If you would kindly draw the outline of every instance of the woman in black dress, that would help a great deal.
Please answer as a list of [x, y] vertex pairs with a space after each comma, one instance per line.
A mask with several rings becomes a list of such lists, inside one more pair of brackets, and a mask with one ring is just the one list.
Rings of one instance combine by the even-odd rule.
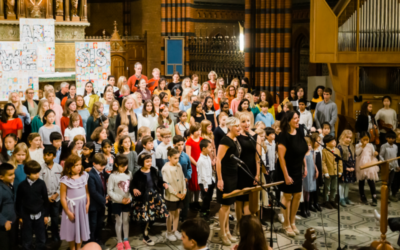
[[[260, 146], [262, 142], [257, 140], [259, 139], [256, 133], [251, 130], [251, 124], [249, 115], [245, 114], [242, 114], [239, 119], [240, 121], [241, 132], [237, 139], [239, 142], [242, 149], [240, 159], [247, 165], [252, 176], [254, 176], [257, 181], [259, 180], [260, 172], [260, 166], [258, 156], [256, 152], [256, 148], [260, 153], [261, 149]], [[236, 197], [236, 209], [237, 221], [240, 221], [243, 215], [250, 215], [251, 213], [249, 207], [249, 195], [244, 195]], [[238, 170], [238, 183], [237, 188], [239, 190], [257, 185], [257, 182], [250, 176], [240, 167]], [[239, 223], [235, 230], [239, 233]], [[254, 140], [253, 142], [249, 137], [250, 135]], [[258, 142], [257, 146], [254, 141]]]
[[302, 179], [307, 175], [307, 171], [305, 159], [305, 155], [308, 150], [308, 146], [304, 138], [304, 131], [299, 128], [299, 117], [297, 113], [293, 111], [289, 111], [284, 116], [281, 122], [281, 133], [278, 139], [278, 154], [280, 167], [276, 168], [277, 173], [276, 174], [278, 180], [283, 180], [286, 182], [278, 187], [283, 194], [282, 204], [288, 208], [283, 211], [284, 220], [283, 227], [285, 234], [291, 237], [294, 237], [300, 233], [295, 224], [295, 218], [300, 202], [302, 187]]
[[224, 245], [230, 246], [232, 242], [238, 241], [230, 234], [229, 225], [229, 218], [230, 206], [235, 203], [236, 197], [223, 199], [223, 195], [231, 192], [237, 189], [238, 173], [238, 166], [236, 160], [229, 158], [232, 154], [240, 158], [241, 150], [241, 146], [236, 138], [240, 133], [240, 122], [236, 117], [231, 117], [227, 119], [228, 134], [220, 141], [216, 163], [217, 176], [218, 180], [217, 185], [217, 201], [221, 206], [219, 213], [220, 229], [220, 233], [219, 237]]

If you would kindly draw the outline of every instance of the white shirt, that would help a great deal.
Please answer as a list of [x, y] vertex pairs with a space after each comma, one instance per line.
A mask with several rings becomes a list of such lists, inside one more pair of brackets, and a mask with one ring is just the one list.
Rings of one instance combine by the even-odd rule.
[[313, 122], [313, 120], [311, 112], [307, 110], [303, 111], [305, 112], [298, 111], [300, 112], [300, 119], [299, 123], [302, 124], [304, 124], [307, 129], [310, 130], [312, 126]]
[[90, 100], [90, 96], [93, 94], [89, 94], [85, 96], [84, 99], [86, 105], [88, 105]]
[[204, 189], [208, 188], [208, 185], [211, 185], [215, 180], [212, 173], [212, 169], [211, 158], [208, 156], [206, 156], [201, 153], [199, 158], [197, 162], [198, 182], [198, 183], [203, 185]]
[[267, 147], [268, 153], [267, 151], [269, 165], [269, 169], [270, 171], [274, 171], [275, 170], [276, 154], [276, 145], [274, 140], [271, 144], [267, 139], [265, 142], [265, 143]]
[[182, 136], [184, 136], [185, 131], [189, 129], [190, 128], [190, 124], [186, 122], [185, 121], [184, 126], [180, 121], [178, 124], [178, 128], [180, 131]]
[[165, 145], [163, 142], [159, 144], [156, 149], [156, 159], [160, 159], [167, 160], [168, 158], [168, 152], [167, 148], [169, 147], [173, 147], [173, 145], [171, 141], [168, 145]]
[[43, 163], [44, 163], [43, 153], [43, 149], [42, 148], [38, 148], [34, 151], [29, 150], [29, 154], [31, 158], [31, 160], [35, 160], [36, 161], [41, 165]]
[[43, 180], [45, 182], [47, 190], [48, 196], [49, 197], [56, 193], [58, 193], [56, 200], [57, 203], [60, 199], [60, 180], [63, 169], [63, 167], [57, 163], [53, 163], [53, 167], [50, 169], [47, 165], [46, 163], [42, 163], [41, 166], [41, 170], [39, 176], [39, 178]]
[[86, 132], [84, 128], [82, 127], [78, 127], [76, 128], [71, 128], [73, 129], [67, 128], [65, 129], [64, 133], [64, 137], [68, 137], [70, 141], [72, 141], [76, 135], [81, 135], [85, 136], [86, 134]]
[[150, 128], [152, 132], [153, 131], [156, 131], [157, 126], [158, 122], [158, 115], [156, 114], [155, 116], [147, 115], [147, 117], [145, 117], [141, 114], [137, 114], [138, 120], [138, 126], [137, 128], [139, 129], [144, 126]]

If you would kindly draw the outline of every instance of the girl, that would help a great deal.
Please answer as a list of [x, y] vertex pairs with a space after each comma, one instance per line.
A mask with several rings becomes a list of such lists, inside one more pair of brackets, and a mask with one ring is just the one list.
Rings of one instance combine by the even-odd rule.
[[65, 108], [65, 104], [68, 99], [76, 99], [76, 86], [74, 84], [70, 84], [69, 87], [69, 91], [68, 95], [61, 100], [61, 104], [60, 104], [63, 109]]
[[282, 120], [285, 114], [290, 111], [294, 111], [293, 106], [294, 105], [290, 102], [288, 102], [283, 105], [283, 109], [282, 110], [276, 117], [277, 120]]
[[69, 248], [72, 250], [79, 250], [83, 241], [89, 240], [90, 234], [88, 215], [90, 202], [90, 198], [87, 183], [89, 175], [83, 170], [81, 159], [75, 155], [71, 155], [66, 159], [60, 182], [60, 199], [63, 209], [61, 222], [60, 235], [61, 240], [66, 240], [69, 244]]
[[166, 238], [170, 241], [176, 241], [177, 239], [181, 239], [182, 235], [178, 230], [179, 216], [180, 211], [184, 208], [184, 200], [187, 192], [186, 188], [186, 184], [185, 177], [183, 173], [181, 165], [179, 163], [180, 152], [174, 148], [168, 147], [168, 152], [167, 154], [169, 162], [168, 162], [163, 166], [162, 171], [163, 180], [166, 188], [164, 197], [166, 206], [170, 214], [167, 218], [167, 227]]
[[312, 98], [310, 108], [313, 115], [314, 116], [316, 105], [320, 102], [324, 100], [323, 97], [323, 92], [325, 88], [324, 86], [317, 86], [313, 94], [313, 100]]
[[195, 209], [201, 209], [199, 202], [200, 186], [199, 188], [198, 182], [197, 169], [196, 165], [201, 152], [200, 147], [200, 143], [203, 138], [200, 137], [201, 133], [201, 128], [199, 123], [195, 123], [195, 124], [190, 126], [190, 138], [186, 142], [185, 149], [186, 147], [186, 152], [190, 159], [192, 168], [192, 175], [189, 181], [189, 188], [191, 197], [189, 197], [190, 204], [190, 208]]
[[198, 84], [199, 80], [199, 76], [197, 74], [193, 74], [192, 77], [192, 83], [193, 95], [198, 96], [200, 92], [200, 85]]
[[223, 89], [223, 90], [225, 89], [225, 85], [223, 77], [219, 77], [218, 79], [217, 77], [217, 84], [216, 89]]
[[36, 133], [40, 130], [38, 129], [43, 126], [43, 122], [42, 122], [44, 114], [49, 108], [49, 105], [48, 100], [44, 99], [42, 100], [40, 100], [38, 106], [38, 114], [35, 116], [34, 117], [31, 123], [31, 131], [32, 133]]
[[349, 188], [349, 184], [356, 182], [355, 165], [355, 158], [353, 142], [353, 133], [349, 130], [344, 130], [341, 135], [339, 139], [339, 143], [338, 148], [340, 151], [342, 158], [346, 162], [343, 166], [343, 173], [339, 180], [340, 184], [339, 187], [340, 201], [340, 205], [344, 207], [347, 205], [351, 205], [355, 204], [351, 202], [348, 197]]
[[215, 165], [216, 155], [216, 150], [214, 140], [214, 136], [212, 128], [212, 123], [208, 120], [203, 120], [200, 125], [201, 127], [201, 136], [203, 139], [207, 139], [211, 142], [213, 150], [209, 153], [209, 155], [211, 159], [212, 165]]
[[223, 112], [227, 114], [229, 118], [230, 117], [233, 116], [232, 111], [230, 110], [228, 102], [221, 102], [220, 105], [220, 109], [216, 111], [217, 119], [217, 121], [219, 121], [219, 117], [218, 119], [219, 114]]
[[307, 169], [307, 175], [303, 180], [303, 191], [304, 203], [300, 204], [301, 208], [301, 213], [306, 215], [306, 217], [310, 217], [310, 212], [307, 210], [309, 209], [310, 193], [312, 193], [316, 191], [316, 181], [318, 177], [319, 173], [317, 168], [314, 162], [314, 157], [312, 152], [313, 146], [313, 144], [309, 137], [305, 137], [305, 139], [307, 143], [309, 149], [305, 157], [305, 161]]
[[373, 108], [373, 104], [368, 101], [367, 101], [363, 103], [361, 107], [361, 111], [357, 119], [356, 123], [355, 128], [358, 133], [362, 133], [360, 132], [365, 131], [369, 132], [372, 129], [376, 129], [376, 123], [374, 117], [372, 113]]
[[175, 71], [172, 76], [172, 78], [173, 82], [169, 83], [167, 87], [171, 92], [172, 94], [172, 89], [177, 85], [181, 85], [180, 78], [180, 73], [177, 71]]
[[119, 150], [119, 155], [125, 155], [128, 159], [128, 169], [131, 173], [135, 174], [138, 169], [138, 167], [141, 165], [137, 165], [138, 160], [137, 154], [135, 151], [131, 151], [132, 146], [132, 142], [129, 136], [123, 136], [119, 139], [118, 152]]
[[237, 92], [237, 96], [233, 101], [232, 99], [231, 105], [231, 107], [230, 105], [232, 112], [233, 110], [233, 115], [235, 115], [238, 110], [240, 102], [243, 100], [244, 96], [245, 93], [243, 88], [239, 88]]
[[247, 93], [251, 91], [250, 86], [249, 79], [248, 77], [244, 77], [243, 79], [242, 77], [241, 84], [241, 88], [242, 86], [245, 90], [245, 93]]
[[101, 146], [101, 150], [104, 155], [107, 159], [107, 164], [105, 168], [105, 171], [110, 175], [113, 169], [114, 161], [114, 156], [112, 153], [114, 147], [111, 141], [112, 140], [106, 139], [102, 141]]
[[227, 87], [225, 91], [225, 96], [228, 100], [229, 107], [231, 107], [233, 99], [234, 100], [236, 96], [236, 88], [233, 86], [231, 85]]
[[160, 100], [161, 98], [160, 106], [163, 104], [167, 106], [169, 105], [169, 99], [170, 99], [166, 93], [162, 92], [161, 94], [160, 92]]
[[370, 137], [369, 133], [365, 131], [360, 133], [360, 142], [356, 146], [356, 153], [355, 151], [356, 159], [356, 177], [359, 182], [359, 192], [362, 202], [367, 205], [368, 203], [364, 190], [365, 180], [367, 180], [371, 193], [372, 197], [372, 201], [371, 206], [377, 206], [375, 181], [379, 179], [378, 175], [379, 167], [377, 166], [361, 170], [360, 167], [364, 165], [373, 163], [377, 161], [376, 157], [378, 154], [371, 143], [369, 143]]
[[[97, 153], [101, 152], [102, 144], [103, 141], [107, 139], [107, 133], [106, 128], [102, 127], [97, 127], [93, 133], [92, 132], [91, 138], [94, 143], [95, 147], [95, 153]], [[114, 151], [111, 152], [114, 153]]]
[[44, 126], [43, 126], [39, 129], [39, 133], [42, 139], [43, 146], [47, 146], [52, 145], [51, 141], [50, 140], [50, 134], [53, 132], [59, 132], [61, 135], [61, 131], [59, 126], [58, 125], [54, 125], [54, 121], [56, 116], [55, 112], [52, 110], [50, 109], [46, 111], [43, 118]]
[[36, 161], [41, 165], [43, 162], [44, 164], [43, 153], [43, 148], [41, 148], [41, 144], [42, 144], [40, 135], [37, 133], [32, 133], [28, 135], [29, 154], [31, 158], [31, 159]]
[[141, 93], [137, 92], [135, 92], [135, 93], [131, 95], [134, 102], [133, 108], [135, 113], [138, 114], [142, 113], [143, 108], [142, 97]]
[[[115, 164], [112, 168], [112, 172], [108, 179], [107, 192], [110, 197], [112, 201], [111, 209], [116, 219], [115, 228], [118, 242], [117, 246], [116, 246], [118, 250], [126, 250], [131, 249], [131, 247], [128, 239], [129, 235], [129, 214], [131, 207], [132, 196], [129, 190], [129, 185], [132, 179], [133, 179], [132, 174], [128, 169], [128, 159], [124, 156], [121, 155], [116, 158]], [[122, 237], [122, 228], [125, 237]]]
[[29, 113], [27, 108], [21, 102], [19, 94], [16, 92], [12, 92], [9, 97], [9, 101], [8, 102], [13, 104], [16, 110], [16, 112], [19, 118], [21, 119], [23, 127], [22, 132], [26, 131], [25, 130], [25, 125], [29, 125], [31, 122], [30, 113]]
[[18, 144], [17, 144], [10, 158], [10, 159], [9, 163], [14, 166], [15, 172], [15, 178], [13, 183], [14, 191], [15, 196], [16, 196], [18, 187], [19, 184], [26, 179], [26, 175], [24, 171], [24, 166], [27, 162], [31, 160], [29, 153], [29, 149], [25, 143], [20, 143]]
[[100, 102], [96, 102], [92, 105], [92, 109], [91, 114], [87, 121], [86, 132], [88, 136], [87, 135], [87, 140], [90, 141], [91, 141], [91, 136], [93, 132], [96, 128], [100, 126], [100, 117], [103, 112], [104, 108], [103, 104]]
[[[129, 135], [128, 128], [126, 125], [120, 125], [117, 130], [117, 134], [114, 145], [115, 154], [119, 153], [118, 152], [119, 139], [123, 136], [128, 135]], [[131, 150], [134, 151], [135, 151], [135, 145], [132, 140], [132, 146]]]
[[63, 112], [63, 110], [61, 106], [55, 102], [55, 93], [52, 91], [50, 91], [45, 93], [46, 99], [48, 100], [49, 104], [49, 109], [55, 110], [54, 111], [56, 115], [55, 118], [55, 124], [58, 126], [60, 126], [60, 123]]
[[140, 113], [138, 116], [138, 129], [145, 126], [146, 127], [150, 128], [151, 132], [151, 134], [154, 138], [156, 127], [157, 129], [157, 123], [158, 117], [156, 113], [155, 112], [154, 106], [151, 100], [147, 100], [144, 104], [144, 108], [141, 115]]
[[82, 157], [81, 155], [82, 160], [82, 164], [83, 168], [86, 172], [90, 172], [93, 166], [93, 157], [95, 154], [95, 146], [93, 142], [86, 142], [83, 147], [82, 150]]
[[289, 97], [285, 98], [281, 104], [280, 104], [278, 108], [278, 112], [281, 113], [283, 108], [285, 104], [291, 102], [292, 104], [297, 100], [296, 97], [296, 89], [294, 88], [293, 87], [290, 91]]
[[[268, 102], [269, 106], [268, 113], [272, 114], [272, 115], [275, 120], [275, 109], [273, 104], [275, 103], [272, 95], [267, 91], [261, 91], [260, 93], [260, 97], [258, 103], [263, 102], [261, 101], [265, 101]], [[256, 105], [260, 112], [261, 112], [261, 108], [260, 108], [259, 104]]]
[[188, 77], [186, 77], [182, 82], [182, 87], [183, 91], [186, 89], [191, 89], [191, 79]]
[[157, 127], [161, 125], [162, 125], [169, 129], [170, 130], [172, 135], [170, 136], [174, 137], [175, 135], [174, 123], [170, 117], [169, 114], [169, 110], [167, 106], [163, 105], [161, 105], [160, 108], [160, 115], [158, 118], [158, 122]]
[[[119, 91], [120, 89], [116, 83], [115, 77], [111, 75], [109, 75], [107, 80], [109, 85], [111, 85], [113, 88], [113, 92], [116, 99], [120, 94]], [[121, 79], [121, 78], [122, 77], [118, 78]]]
[[111, 106], [114, 100], [114, 94], [112, 92], [108, 91], [109, 92], [105, 92], [104, 96], [104, 101], [102, 102], [104, 107], [104, 115], [108, 116], [109, 112], [111, 108]]
[[249, 106], [253, 114], [253, 117], [256, 118], [257, 116], [260, 112], [260, 111], [256, 105], [255, 106], [253, 95], [250, 93], [246, 93], [245, 95], [245, 99], [249, 100], [250, 101], [250, 105]]
[[176, 98], [177, 98], [178, 102], [180, 102], [182, 97], [183, 89], [182, 90], [181, 86], [177, 85], [177, 87], [176, 85], [172, 91], [172, 95]]
[[179, 101], [176, 97], [171, 97], [169, 105], [168, 104], [169, 110], [169, 115], [172, 120], [175, 123], [173, 124], [177, 124], [179, 120], [179, 113], [180, 111], [179, 104], [180, 106]]
[[255, 129], [262, 128], [260, 129], [265, 129], [266, 127], [265, 123], [263, 121], [259, 121], [255, 123], [254, 127]]
[[232, 250], [273, 250], [268, 244], [263, 227], [260, 221], [257, 217], [251, 216], [245, 216], [237, 223], [240, 223], [240, 234], [241, 236], [239, 244], [233, 247]]
[[212, 95], [212, 97], [214, 93], [210, 91], [212, 90], [211, 89], [210, 86], [208, 82], [204, 82], [201, 86], [200, 92], [200, 96], [203, 92], [211, 93], [209, 94]]
[[10, 133], [4, 138], [4, 142], [2, 152], [1, 150], [2, 159], [2, 163], [7, 162], [9, 161], [12, 154], [18, 142], [18, 139], [16, 135], [12, 133]]
[[90, 81], [86, 83], [85, 88], [85, 89], [83, 97], [84, 101], [87, 105], [89, 113], [92, 113], [92, 109], [94, 104], [99, 101], [99, 96], [96, 94], [94, 92], [92, 81], [91, 83]]
[[205, 113], [203, 110], [201, 103], [197, 101], [193, 102], [191, 110], [190, 124], [193, 125], [195, 125], [195, 123], [199, 123], [200, 125], [201, 121], [202, 121], [206, 119]]
[[159, 219], [168, 217], [168, 211], [164, 202], [160, 194], [161, 190], [158, 189], [158, 178], [159, 176], [158, 169], [152, 166], [152, 155], [148, 153], [144, 153], [139, 156], [138, 165], [143, 167], [133, 175], [133, 179], [130, 184], [130, 190], [135, 197], [135, 201], [133, 203], [133, 218], [141, 223], [141, 227], [143, 234], [143, 242], [148, 245], [151, 246], [155, 244], [148, 236], [148, 227], [152, 225], [156, 219]]
[[137, 116], [134, 111], [133, 108], [133, 103], [134, 101], [132, 97], [127, 97], [123, 100], [120, 111], [117, 116], [116, 121], [116, 127], [117, 129], [120, 125], [124, 125], [128, 126], [128, 131], [130, 138], [131, 136], [132, 141], [135, 141], [136, 136], [137, 132], [137, 127], [138, 121]]
[[191, 124], [187, 123], [187, 113], [184, 111], [180, 111], [178, 115], [179, 115], [179, 122], [175, 125], [175, 129], [176, 135], [179, 135], [184, 136], [185, 131], [189, 129], [190, 125]]
[[214, 131], [218, 123], [216, 118], [214, 106], [213, 99], [212, 97], [208, 96], [207, 98], [206, 96], [204, 103], [203, 108], [205, 115], [206, 119], [210, 121], [212, 125], [212, 131]]
[[9, 134], [12, 133], [16, 135], [17, 135], [18, 139], [22, 139], [22, 135], [23, 125], [21, 120], [18, 116], [15, 107], [12, 103], [6, 103], [4, 107], [1, 118], [0, 119], [0, 128], [1, 138], [3, 138]]
[[115, 139], [111, 133], [110, 129], [109, 128], [109, 120], [107, 116], [103, 115], [101, 115], [100, 120], [100, 126], [104, 128], [105, 129], [106, 129], [107, 138], [112, 141], [115, 141]]
[[[66, 129], [67, 127], [68, 129], [70, 122], [70, 118], [72, 114], [76, 111], [76, 101], [73, 99], [68, 99], [66, 102], [64, 110], [60, 123], [61, 126], [60, 126], [63, 137]], [[79, 126], [83, 128], [83, 123], [81, 118], [79, 115], [79, 113], [76, 113], [79, 121]]]
[[240, 86], [240, 82], [238, 78], [234, 78], [231, 82], [231, 84], [230, 85], [235, 87], [236, 91]]
[[319, 174], [318, 175], [316, 182], [316, 191], [311, 193], [310, 194], [309, 210], [315, 212], [319, 211], [320, 213], [322, 210], [318, 202], [318, 194], [320, 193], [319, 188], [323, 187], [322, 168], [322, 148], [320, 144], [321, 138], [318, 133], [314, 133], [311, 135], [312, 151], [313, 159], [314, 163], [316, 166]]
[[[122, 86], [127, 84], [127, 80], [125, 76], [121, 76], [118, 78], [117, 87], [120, 91], [122, 87]], [[116, 97], [116, 98], [120, 96], [120, 92]]]
[[105, 102], [105, 96], [107, 92], [109, 92], [113, 93], [113, 86], [109, 84], [107, 84], [104, 89], [103, 93], [101, 93], [101, 95], [102, 97], [98, 100], [104, 104]]
[[[304, 88], [300, 86], [299, 85], [296, 89], [296, 93], [297, 97], [295, 101], [292, 101], [293, 106], [295, 111], [298, 111], [299, 109], [299, 100], [304, 99], [305, 99]], [[310, 102], [308, 101], [306, 101], [306, 110], [310, 111]]]
[[251, 111], [250, 106], [250, 102], [248, 99], [244, 99], [240, 102], [238, 110], [235, 115], [239, 120], [242, 115], [246, 115], [249, 116], [250, 120], [250, 125], [252, 129], [254, 126], [254, 116], [252, 112]]
[[219, 120], [219, 126], [215, 129], [213, 133], [214, 135], [214, 140], [216, 151], [217, 153], [219, 146], [219, 144], [222, 138], [227, 134], [228, 130], [228, 129], [226, 126], [226, 121], [228, 117], [228, 116], [225, 112], [221, 112], [218, 118]]
[[108, 115], [109, 125], [108, 129], [112, 136], [112, 138], [116, 138], [116, 118], [118, 114], [118, 112], [120, 108], [119, 102], [117, 100], [113, 100], [110, 105], [109, 111]]
[[81, 135], [76, 135], [73, 140], [70, 146], [71, 150], [71, 154], [74, 154], [79, 156], [80, 157], [81, 157], [83, 149], [83, 145], [85, 144], [85, 137]]
[[216, 73], [215, 71], [211, 71], [208, 75], [209, 82], [208, 80], [208, 82], [210, 86], [210, 91], [212, 91], [212, 92], [216, 89], [217, 85], [216, 79], [218, 78]]
[[185, 111], [186, 111], [191, 108], [191, 97], [193, 94], [193, 90], [190, 88], [188, 88], [184, 90], [182, 96], [182, 100], [179, 105], [179, 109]]
[[138, 92], [142, 95], [142, 99], [143, 101], [150, 100], [151, 100], [151, 93], [149, 89], [147, 87], [147, 83], [145, 79], [141, 79], [139, 83], [139, 88], [137, 89], [137, 93]]
[[170, 89], [167, 88], [167, 82], [165, 78], [160, 78], [159, 82], [158, 87], [154, 90], [153, 95], [158, 95], [158, 96], [162, 93], [168, 94], [166, 95], [169, 97], [167, 97], [169, 101], [170, 96], [171, 98], [171, 93]]
[[160, 97], [158, 95], [154, 95], [154, 93], [152, 97], [152, 102], [154, 106], [154, 110], [158, 117], [159, 113], [159, 109], [161, 101]]
[[214, 107], [215, 110], [219, 110], [220, 108], [221, 99], [224, 98], [224, 89], [220, 88], [218, 88], [215, 90]]
[[81, 117], [83, 125], [83, 128], [86, 128], [87, 126], [87, 121], [90, 115], [90, 114], [89, 110], [88, 110], [83, 97], [84, 96], [78, 95], [76, 97], [77, 110], [79, 114]]

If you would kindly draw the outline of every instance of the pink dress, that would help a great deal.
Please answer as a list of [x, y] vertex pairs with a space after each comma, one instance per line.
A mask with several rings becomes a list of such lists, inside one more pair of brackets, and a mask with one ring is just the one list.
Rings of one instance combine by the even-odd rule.
[[67, 203], [69, 210], [73, 213], [75, 217], [75, 221], [71, 222], [63, 209], [62, 213], [60, 235], [60, 239], [69, 242], [73, 242], [78, 243], [89, 240], [90, 236], [90, 230], [89, 226], [88, 215], [86, 212], [87, 197], [86, 192], [86, 187], [89, 176], [86, 172], [84, 172], [79, 178], [75, 179], [68, 178], [67, 176], [63, 176], [59, 181], [67, 186]]
[[364, 165], [373, 163], [378, 161], [374, 155], [375, 149], [374, 151], [373, 144], [369, 143], [363, 148], [361, 147], [361, 143], [356, 144], [356, 175], [357, 181], [368, 179], [366, 180], [371, 180], [378, 181], [379, 179], [378, 172], [380, 167], [376, 166], [361, 170], [361, 168], [360, 167]]

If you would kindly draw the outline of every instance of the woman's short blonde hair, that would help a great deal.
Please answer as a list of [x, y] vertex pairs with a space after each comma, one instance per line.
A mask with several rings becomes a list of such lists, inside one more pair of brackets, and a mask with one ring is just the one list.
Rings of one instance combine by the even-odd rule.
[[240, 124], [240, 120], [238, 118], [234, 117], [228, 117], [226, 121], [226, 126], [229, 128], [233, 126], [238, 125]]
[[208, 75], [208, 79], [210, 79], [210, 75], [213, 74], [214, 74], [216, 79], [218, 78], [218, 76], [216, 72], [214, 71], [210, 71]]

